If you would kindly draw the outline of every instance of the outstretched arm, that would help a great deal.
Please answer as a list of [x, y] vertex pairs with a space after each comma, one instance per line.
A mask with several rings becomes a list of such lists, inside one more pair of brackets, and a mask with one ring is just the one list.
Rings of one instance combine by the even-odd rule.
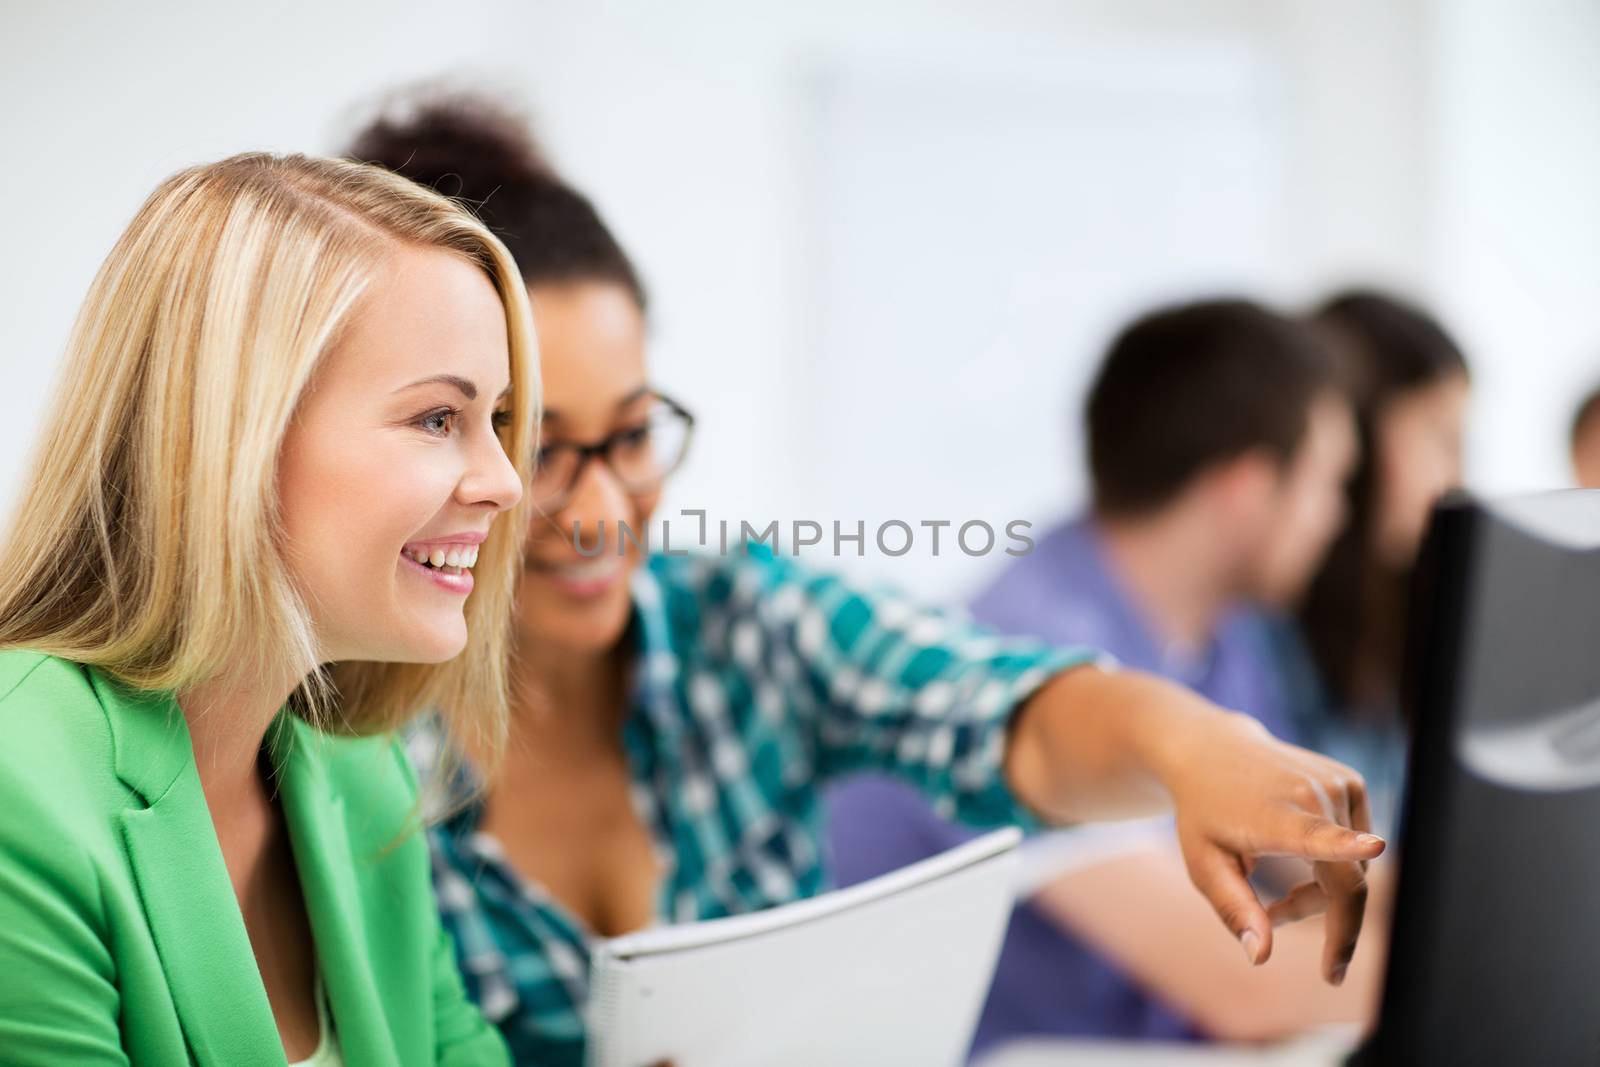
[[[1259, 723], [1245, 715], [1224, 711], [1177, 685], [1142, 673], [1084, 667], [1060, 673], [1039, 689], [1016, 714], [1006, 757], [1006, 776], [1019, 799], [1053, 823], [1116, 819], [1175, 810], [1179, 844], [1190, 877], [1255, 964], [1271, 956], [1273, 922], [1327, 911], [1322, 971], [1329, 982], [1341, 983], [1359, 935], [1367, 893], [1365, 863], [1383, 851], [1384, 841], [1371, 834], [1365, 787], [1359, 774], [1332, 760], [1275, 740]], [[1269, 908], [1261, 905], [1247, 879], [1257, 857], [1294, 855], [1314, 862], [1315, 877]]]

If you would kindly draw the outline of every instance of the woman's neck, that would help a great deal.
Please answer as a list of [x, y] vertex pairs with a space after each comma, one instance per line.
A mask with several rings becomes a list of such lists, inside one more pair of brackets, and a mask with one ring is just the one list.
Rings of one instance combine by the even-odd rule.
[[513, 737], [534, 734], [542, 738], [584, 739], [615, 743], [625, 711], [628, 655], [626, 639], [596, 651], [574, 651], [529, 638], [522, 642], [516, 657], [517, 666], [513, 680]]
[[299, 681], [264, 682], [265, 672], [233, 671], [181, 691], [177, 698], [188, 727], [198, 774], [214, 821], [221, 822], [248, 806], [259, 803], [266, 794], [260, 762], [261, 748], [270, 725]]

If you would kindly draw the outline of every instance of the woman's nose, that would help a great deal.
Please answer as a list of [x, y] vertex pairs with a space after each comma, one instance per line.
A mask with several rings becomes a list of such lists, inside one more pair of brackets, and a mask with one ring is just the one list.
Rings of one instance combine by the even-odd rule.
[[[604, 530], [604, 536], [614, 549], [622, 524], [633, 522], [634, 512], [629, 495], [606, 464], [598, 460], [591, 460], [585, 466], [572, 490], [572, 494], [557, 516], [563, 534], [571, 535], [578, 530], [585, 546], [591, 546]], [[636, 535], [642, 531], [630, 531]]]
[[509, 510], [520, 501], [525, 490], [522, 480], [497, 438], [491, 435], [488, 440], [474, 449], [469, 468], [458, 485], [458, 499], [470, 506], [490, 506], [499, 511]]

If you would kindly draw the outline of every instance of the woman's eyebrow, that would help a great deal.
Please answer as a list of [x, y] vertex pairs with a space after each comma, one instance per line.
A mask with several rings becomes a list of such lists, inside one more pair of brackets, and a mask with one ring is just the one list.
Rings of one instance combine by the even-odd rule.
[[649, 394], [651, 391], [649, 384], [645, 384], [638, 387], [617, 401], [614, 407], [618, 409], [622, 408]]
[[[462, 393], [467, 400], [476, 400], [479, 391], [472, 381], [456, 375], [442, 374], [418, 380], [396, 389], [396, 393], [429, 384], [444, 384], [452, 386]], [[506, 399], [513, 392], [513, 386], [508, 383], [498, 396], [496, 401]]]
[[464, 395], [467, 400], [475, 400], [478, 394], [477, 386], [471, 380], [452, 374], [440, 374], [417, 380], [393, 390], [397, 393], [425, 385], [434, 384], [443, 384], [452, 386]]
[[[647, 384], [638, 387], [617, 401], [614, 405], [614, 409], [621, 409], [638, 400], [651, 394], [652, 388]], [[558, 409], [545, 407], [542, 414], [543, 420], [547, 423], [553, 419], [558, 420], [562, 418], [562, 412]]]

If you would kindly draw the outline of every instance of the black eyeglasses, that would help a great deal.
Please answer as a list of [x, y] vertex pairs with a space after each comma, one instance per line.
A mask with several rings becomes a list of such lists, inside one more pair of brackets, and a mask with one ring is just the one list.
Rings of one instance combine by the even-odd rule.
[[694, 424], [694, 417], [682, 406], [664, 395], [655, 394], [651, 408], [638, 423], [617, 431], [592, 444], [555, 441], [539, 448], [531, 489], [533, 504], [544, 513], [557, 512], [569, 502], [583, 471], [591, 458], [601, 459], [627, 493], [642, 494], [654, 491], [684, 460]]

